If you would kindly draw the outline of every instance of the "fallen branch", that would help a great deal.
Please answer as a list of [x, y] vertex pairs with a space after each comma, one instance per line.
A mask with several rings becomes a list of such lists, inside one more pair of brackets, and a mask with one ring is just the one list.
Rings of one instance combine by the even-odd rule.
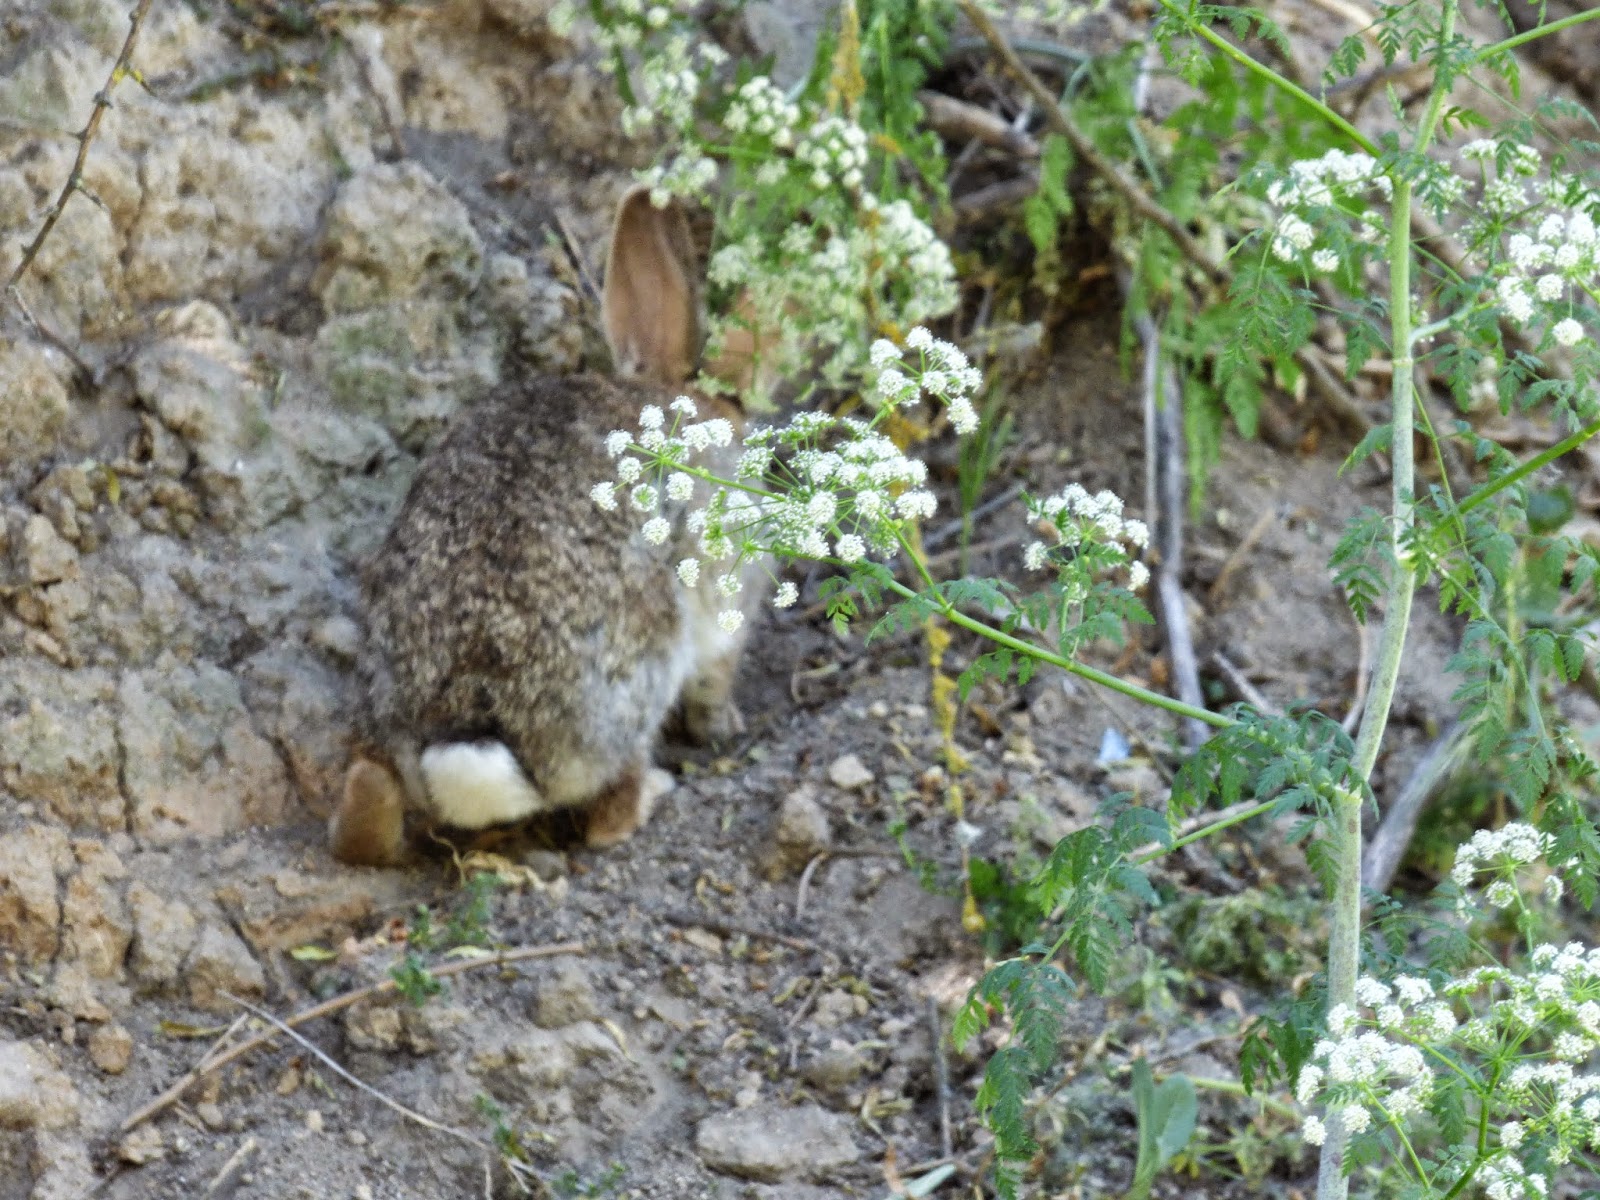
[[[268, 1030], [219, 1053], [212, 1051], [182, 1078], [124, 1120], [117, 1132], [124, 1135], [174, 1104], [193, 1083], [274, 1040], [278, 1033]], [[468, 959], [431, 968], [430, 973], [436, 978], [446, 978], [472, 970], [543, 958], [583, 953], [586, 947], [579, 941], [544, 946], [526, 947], [501, 952], [481, 958]], [[396, 990], [397, 984], [390, 978], [330, 999], [290, 1017], [284, 1024], [293, 1028], [346, 1009], [363, 1000]]]
[[1437, 788], [1450, 777], [1464, 756], [1468, 745], [1468, 729], [1458, 722], [1436, 739], [1405, 784], [1400, 794], [1382, 818], [1363, 854], [1362, 871], [1363, 889], [1378, 893], [1387, 892], [1412, 840], [1423, 809]]

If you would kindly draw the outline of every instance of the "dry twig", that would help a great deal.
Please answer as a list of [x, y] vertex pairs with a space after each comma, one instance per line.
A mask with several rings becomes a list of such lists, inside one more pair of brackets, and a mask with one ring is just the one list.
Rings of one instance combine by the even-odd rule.
[[1036, 158], [1041, 150], [1037, 142], [1023, 130], [1015, 128], [1004, 118], [982, 107], [936, 91], [922, 90], [916, 97], [925, 110], [929, 125], [942, 136], [952, 139], [971, 139], [985, 145], [1006, 150], [1021, 157]]
[[259, 1141], [252, 1136], [247, 1138], [229, 1158], [213, 1178], [202, 1195], [206, 1198], [216, 1196], [225, 1188], [230, 1187], [234, 1179], [248, 1158], [259, 1149]]
[[940, 1129], [940, 1145], [942, 1156], [947, 1160], [953, 1158], [953, 1142], [950, 1109], [951, 1099], [948, 1060], [945, 1052], [943, 1031], [937, 1000], [930, 994], [927, 999], [927, 1010], [932, 1047], [936, 1093], [939, 1107]]
[[6, 282], [6, 291], [18, 299], [17, 286], [36, 258], [45, 241], [62, 215], [72, 195], [81, 187], [84, 168], [91, 145], [99, 130], [104, 114], [111, 106], [112, 89], [129, 73], [129, 64], [142, 25], [154, 0], [139, 0], [130, 18], [130, 26], [122, 47], [104, 86], [96, 93], [92, 111], [85, 127], [77, 136], [78, 149], [67, 179], [57, 199], [48, 212], [43, 223]]
[[816, 942], [721, 919], [709, 914], [684, 913], [664, 911], [654, 914], [664, 921], [682, 928], [698, 927], [728, 937], [740, 936], [769, 941], [797, 950], [809, 952], [818, 951], [822, 949]]
[[1261, 693], [1238, 666], [1221, 651], [1215, 651], [1212, 656], [1212, 663], [1236, 694], [1259, 712], [1274, 717], [1282, 715], [1281, 710]]
[[[190, 1085], [271, 1041], [278, 1035], [275, 1031], [266, 1031], [225, 1050], [220, 1049], [227, 1035], [198, 1064], [175, 1083], [125, 1119], [118, 1131], [122, 1136], [177, 1102]], [[526, 947], [501, 952], [481, 958], [468, 959], [431, 968], [434, 978], [443, 978], [486, 967], [497, 966], [536, 959], [584, 953], [585, 945], [579, 941], [542, 946]], [[296, 1027], [343, 1010], [363, 1000], [396, 990], [397, 984], [391, 978], [332, 998], [290, 1017], [284, 1024]]]
[[289, 1037], [341, 1078], [408, 1120], [434, 1131], [447, 1134], [485, 1151], [494, 1153], [489, 1145], [470, 1133], [434, 1120], [410, 1108], [368, 1084], [350, 1072], [307, 1038], [267, 1011], [225, 991], [220, 991], [220, 995], [269, 1025], [277, 1032]]

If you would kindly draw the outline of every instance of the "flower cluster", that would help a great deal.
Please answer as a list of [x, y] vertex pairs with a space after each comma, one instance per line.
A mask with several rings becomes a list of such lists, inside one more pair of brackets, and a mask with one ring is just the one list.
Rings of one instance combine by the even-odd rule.
[[[796, 331], [769, 351], [769, 367], [782, 375], [810, 368], [814, 345], [829, 347], [832, 353], [819, 366], [824, 380], [837, 387], [868, 365], [858, 332], [887, 317], [901, 325], [916, 325], [949, 312], [957, 301], [955, 270], [948, 248], [904, 199], [881, 205], [871, 193], [863, 192], [848, 222], [836, 229], [825, 222], [792, 225], [773, 243], [754, 233], [720, 248], [709, 261], [708, 276], [714, 285], [739, 292], [748, 305], [747, 319], [761, 329]], [[713, 341], [726, 329], [726, 320], [711, 329]]]
[[[1375, 189], [1386, 201], [1392, 194], [1392, 181], [1372, 156], [1333, 149], [1316, 159], [1301, 160], [1290, 165], [1285, 176], [1274, 181], [1267, 189], [1267, 201], [1280, 211], [1272, 233], [1271, 249], [1274, 256], [1284, 262], [1302, 261], [1321, 273], [1335, 270], [1341, 264], [1338, 252], [1329, 245], [1318, 246], [1318, 227], [1306, 216], [1317, 217], [1325, 210], [1337, 207]], [[1378, 235], [1377, 225], [1359, 224], [1356, 231], [1357, 239], [1370, 240]]]
[[[1451, 978], [1402, 975], [1387, 983], [1366, 976], [1356, 983], [1354, 1006], [1338, 1005], [1328, 1015], [1328, 1037], [1319, 1043], [1296, 1081], [1297, 1099], [1307, 1107], [1319, 1102], [1354, 1135], [1386, 1130], [1407, 1139], [1412, 1118], [1429, 1107], [1444, 1076], [1455, 1075], [1451, 1104], [1464, 1094], [1478, 1109], [1471, 1117], [1498, 1132], [1492, 1144], [1484, 1142], [1466, 1166], [1475, 1188], [1492, 1200], [1539, 1200], [1550, 1192], [1547, 1166], [1561, 1166], [1578, 1153], [1600, 1151], [1600, 1074], [1581, 1070], [1600, 1048], [1600, 949], [1573, 944], [1534, 946], [1519, 969], [1493, 963]], [[1552, 839], [1525, 824], [1480, 833], [1458, 850], [1453, 878], [1465, 887], [1484, 871], [1494, 876], [1486, 897], [1496, 904], [1495, 888], [1549, 852]], [[1328, 1133], [1323, 1116], [1308, 1116], [1301, 1127], [1306, 1141], [1320, 1145]]]
[[[680, 396], [667, 411], [653, 404], [642, 409], [638, 431], [616, 430], [608, 435], [605, 448], [615, 464], [615, 478], [595, 483], [589, 495], [604, 510], [631, 509], [639, 518], [642, 538], [651, 545], [664, 545], [679, 527], [696, 536], [695, 553], [676, 564], [683, 585], [698, 588], [703, 577], [712, 578], [718, 594], [731, 600], [742, 591], [744, 569], [771, 556], [837, 560], [846, 564], [891, 555], [901, 547], [905, 523], [932, 517], [937, 509], [924, 462], [907, 455], [877, 427], [893, 410], [919, 402], [924, 392], [942, 399], [961, 428], [977, 425], [970, 398], [982, 379], [960, 350], [918, 327], [907, 337], [906, 348], [919, 359], [913, 366], [891, 342], [878, 341], [870, 356], [879, 372], [880, 408], [872, 421], [803, 411], [783, 426], [751, 428], [736, 448], [733, 425], [720, 418], [700, 421], [694, 400]], [[780, 608], [799, 599], [794, 584], [781, 584], [773, 599]], [[732, 606], [719, 614], [719, 622], [732, 632], [744, 617]]]
[[723, 126], [731, 132], [769, 138], [775, 147], [786, 148], [794, 144], [801, 112], [767, 76], [757, 74], [738, 88], [723, 119]]
[[1111, 492], [1103, 491], [1092, 495], [1075, 482], [1055, 495], [1042, 499], [1029, 498], [1027, 502], [1030, 517], [1048, 529], [1052, 542], [1034, 541], [1024, 549], [1024, 564], [1031, 572], [1054, 566], [1059, 570], [1067, 563], [1078, 559], [1083, 548], [1092, 546], [1103, 552], [1110, 551], [1113, 557], [1112, 565], [1127, 565], [1129, 589], [1140, 591], [1149, 580], [1149, 569], [1125, 550], [1124, 546], [1140, 552], [1148, 546], [1150, 532], [1143, 522], [1122, 517], [1123, 501]]
[[[1495, 877], [1486, 890], [1486, 899], [1497, 908], [1508, 908], [1519, 895], [1514, 878], [1518, 868], [1541, 861], [1554, 845], [1554, 838], [1529, 825], [1513, 822], [1496, 831], [1478, 830], [1470, 841], [1458, 847], [1451, 875], [1455, 883], [1462, 888], [1470, 887], [1479, 872], [1491, 872]], [[1545, 885], [1547, 897], [1552, 901], [1558, 900], [1563, 890], [1559, 875], [1548, 875]]]
[[1479, 165], [1482, 187], [1467, 230], [1474, 240], [1503, 247], [1504, 258], [1496, 267], [1495, 301], [1506, 318], [1520, 327], [1547, 322], [1552, 340], [1562, 347], [1575, 346], [1586, 336], [1579, 295], [1594, 298], [1600, 283], [1600, 196], [1575, 176], [1541, 175], [1542, 163], [1538, 152], [1524, 145], [1480, 139], [1462, 148], [1461, 157]]
[[848, 189], [859, 188], [863, 180], [863, 172], [868, 162], [866, 133], [856, 123], [837, 116], [827, 116], [818, 120], [807, 132], [796, 150], [795, 157], [812, 170], [811, 183], [818, 191], [829, 188], [835, 179]]

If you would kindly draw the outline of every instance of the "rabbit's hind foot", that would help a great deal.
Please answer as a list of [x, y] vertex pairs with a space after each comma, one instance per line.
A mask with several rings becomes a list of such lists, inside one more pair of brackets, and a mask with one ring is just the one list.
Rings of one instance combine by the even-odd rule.
[[369, 758], [357, 757], [347, 769], [343, 793], [330, 822], [329, 834], [331, 852], [337, 860], [354, 865], [386, 866], [398, 864], [404, 857], [404, 796], [401, 782], [392, 769]]
[[658, 801], [673, 789], [675, 781], [669, 772], [656, 767], [640, 767], [630, 771], [591, 803], [587, 817], [586, 844], [594, 848], [606, 848], [624, 841], [645, 824]]

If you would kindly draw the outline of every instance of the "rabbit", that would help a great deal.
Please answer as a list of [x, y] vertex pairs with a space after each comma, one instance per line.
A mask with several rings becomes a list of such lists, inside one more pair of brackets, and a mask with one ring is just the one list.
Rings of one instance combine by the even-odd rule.
[[[421, 467], [385, 541], [364, 569], [361, 588], [367, 635], [360, 666], [368, 691], [370, 729], [350, 764], [329, 830], [332, 854], [348, 864], [393, 865], [406, 858], [405, 814], [416, 811], [444, 825], [475, 831], [558, 809], [581, 809], [586, 843], [612, 847], [639, 830], [672, 780], [650, 760], [657, 736], [675, 712], [689, 736], [704, 743], [744, 728], [731, 696], [747, 620], [734, 635], [723, 631], [716, 617], [730, 602], [715, 591], [715, 571], [703, 571], [694, 589], [680, 583], [674, 566], [697, 551], [698, 537], [684, 526], [687, 509], [706, 503], [703, 493], [676, 508], [673, 533], [663, 545], [648, 545], [626, 503], [606, 512], [590, 497], [593, 486], [616, 475], [603, 443], [609, 430], [637, 428], [642, 406], [671, 404], [697, 364], [699, 287], [686, 217], [678, 201], [658, 209], [642, 187], [620, 201], [608, 255], [601, 311], [618, 379], [590, 375], [513, 379], [461, 417]], [[752, 339], [735, 337], [711, 372], [727, 379], [748, 371]], [[742, 430], [744, 414], [732, 399], [698, 395], [701, 417], [722, 416]], [[747, 563], [740, 600], [747, 615], [759, 604], [768, 571]], [[739, 438], [701, 462], [729, 478], [740, 449]]]

